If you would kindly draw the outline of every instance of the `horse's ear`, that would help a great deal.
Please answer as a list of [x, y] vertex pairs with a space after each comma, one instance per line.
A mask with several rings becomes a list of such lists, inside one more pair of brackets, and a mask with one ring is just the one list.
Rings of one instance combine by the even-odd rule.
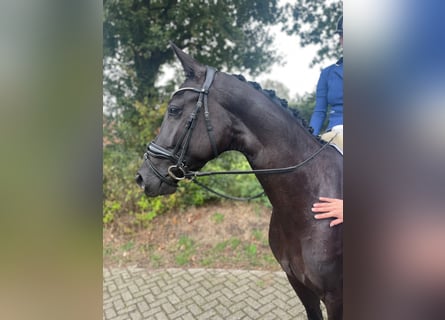
[[180, 61], [182, 65], [187, 79], [199, 78], [201, 76], [205, 73], [205, 67], [195, 60], [189, 55], [184, 52], [172, 42], [170, 42], [170, 44], [176, 55]]

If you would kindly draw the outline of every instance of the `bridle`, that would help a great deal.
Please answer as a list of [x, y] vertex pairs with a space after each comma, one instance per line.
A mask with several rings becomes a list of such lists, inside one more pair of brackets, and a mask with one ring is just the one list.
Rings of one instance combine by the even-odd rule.
[[[202, 176], [218, 175], [223, 174], [280, 174], [292, 172], [301, 167], [316, 157], [322, 151], [326, 148], [333, 139], [323, 145], [315, 152], [303, 161], [293, 166], [278, 168], [266, 169], [207, 172], [191, 171], [188, 168], [184, 160], [187, 151], [191, 140], [193, 130], [196, 125], [197, 117], [204, 105], [204, 114], [207, 130], [214, 156], [217, 157], [218, 153], [213, 134], [213, 128], [211, 124], [208, 107], [208, 98], [209, 90], [213, 82], [216, 72], [214, 68], [206, 66], [206, 77], [203, 85], [201, 89], [190, 87], [184, 87], [177, 90], [172, 94], [172, 97], [179, 92], [188, 91], [199, 93], [198, 101], [186, 124], [185, 129], [174, 149], [172, 151], [160, 146], [153, 141], [147, 145], [147, 151], [144, 155], [144, 160], [147, 161], [154, 174], [162, 181], [168, 185], [175, 186], [177, 182], [186, 179], [190, 179], [205, 189], [218, 195], [232, 199], [239, 200], [253, 199], [262, 195], [264, 193], [248, 198], [238, 198], [223, 195], [195, 181], [194, 178]], [[151, 161], [150, 157], [166, 159], [175, 164], [168, 167], [167, 171], [168, 175], [162, 174]]]
[[[158, 178], [162, 181], [170, 185], [174, 186], [176, 182], [189, 177], [189, 171], [184, 160], [187, 151], [191, 140], [193, 130], [196, 125], [197, 118], [203, 106], [204, 106], [204, 115], [207, 129], [214, 156], [217, 157], [218, 153], [215, 141], [212, 133], [213, 129], [210, 119], [208, 105], [208, 99], [209, 89], [213, 82], [216, 72], [214, 68], [207, 66], [206, 69], [206, 77], [203, 85], [201, 89], [190, 87], [184, 87], [177, 90], [172, 94], [172, 97], [179, 92], [188, 91], [199, 93], [198, 101], [186, 124], [185, 129], [174, 149], [171, 151], [164, 148], [158, 145], [153, 141], [148, 144], [147, 151], [144, 155], [144, 160], [148, 161], [150, 167]], [[150, 157], [167, 159], [176, 164], [167, 167], [168, 176], [172, 178], [174, 181], [169, 179], [156, 168], [150, 159]]]

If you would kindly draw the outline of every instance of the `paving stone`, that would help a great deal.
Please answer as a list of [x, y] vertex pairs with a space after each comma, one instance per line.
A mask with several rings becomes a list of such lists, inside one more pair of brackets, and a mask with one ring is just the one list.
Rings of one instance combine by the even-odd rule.
[[130, 268], [104, 268], [103, 276], [104, 294], [103, 312], [104, 320], [136, 319], [151, 320], [174, 320], [179, 319], [189, 320], [193, 319], [214, 320], [220, 319], [229, 320], [245, 319], [266, 320], [306, 319], [304, 308], [282, 272], [205, 269], [182, 269], [148, 270], [132, 267]]

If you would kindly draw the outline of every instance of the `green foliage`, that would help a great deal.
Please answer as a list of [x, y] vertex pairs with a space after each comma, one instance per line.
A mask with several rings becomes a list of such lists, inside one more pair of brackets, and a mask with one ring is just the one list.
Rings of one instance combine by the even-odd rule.
[[118, 202], [117, 201], [105, 200], [104, 210], [103, 215], [103, 222], [104, 224], [108, 224], [114, 221], [115, 215], [115, 214], [119, 212], [121, 208], [121, 204]]
[[196, 249], [194, 241], [190, 238], [186, 236], [181, 236], [178, 242], [178, 244], [177, 248], [180, 252], [176, 255], [175, 259], [176, 263], [180, 266], [182, 266], [188, 263]]
[[255, 240], [260, 241], [262, 241], [264, 239], [262, 230], [254, 229], [252, 232], [252, 234]]
[[228, 241], [230, 242], [231, 249], [234, 250], [240, 245], [241, 241], [241, 240], [236, 238], [232, 238]]
[[124, 251], [129, 251], [134, 248], [135, 244], [133, 241], [129, 241], [123, 244], [121, 249]]
[[[129, 152], [125, 153], [121, 151], [122, 145], [107, 146], [104, 150], [103, 183], [104, 200], [103, 215], [104, 224], [112, 223], [117, 216], [129, 214], [135, 217], [135, 222], [144, 225], [157, 216], [176, 208], [184, 208], [192, 206], [199, 206], [207, 202], [220, 200], [221, 198], [203, 189], [198, 185], [188, 182], [180, 182], [176, 193], [172, 195], [152, 198], [146, 197], [134, 181], [134, 176], [141, 163], [141, 158], [138, 154]], [[214, 177], [210, 179], [202, 178], [206, 185], [223, 193], [244, 197], [262, 192], [262, 188], [256, 179], [254, 175], [248, 175], [236, 176], [229, 175]], [[207, 164], [203, 170], [232, 170], [237, 169], [246, 170], [250, 169], [249, 165], [242, 155], [236, 152], [229, 152]], [[214, 217], [216, 224], [225, 217], [217, 212]], [[268, 202], [268, 198], [264, 197], [257, 201]]]
[[134, 173], [136, 169], [136, 164], [134, 160], [138, 159], [138, 156], [129, 152], [125, 152], [122, 150], [123, 146], [117, 145], [107, 147], [104, 149], [103, 164], [103, 174], [104, 214], [112, 214], [115, 216], [120, 213], [134, 211], [136, 203], [138, 199], [134, 183], [130, 188], [130, 177], [134, 176]]
[[207, 267], [217, 267], [222, 262], [225, 264], [232, 264], [237, 265], [242, 264], [248, 267], [265, 267], [267, 268], [278, 265], [269, 249], [268, 245], [258, 245], [254, 243], [243, 243], [239, 238], [229, 238], [231, 239], [217, 243], [211, 249], [203, 248], [196, 248], [195, 252], [198, 251], [204, 256], [198, 260], [201, 265]]
[[256, 256], [257, 252], [257, 248], [255, 244], [249, 244], [245, 246], [245, 251], [248, 257], [254, 258]]
[[[211, 188], [223, 194], [239, 197], [249, 197], [261, 193], [263, 190], [254, 174], [245, 175], [221, 175], [206, 177], [201, 177], [199, 181]], [[251, 170], [251, 168], [245, 157], [241, 153], [234, 151], [230, 151], [224, 153], [216, 159], [208, 163], [201, 171], [217, 171], [240, 170]], [[215, 199], [219, 199], [219, 197], [210, 193], [207, 193], [206, 198], [208, 200]], [[261, 201], [268, 203], [267, 197], [263, 197], [254, 201]], [[196, 189], [199, 186], [195, 186]]]
[[139, 211], [135, 215], [137, 220], [143, 224], [150, 221], [158, 215], [164, 213], [169, 209], [175, 207], [175, 195], [167, 197], [154, 198], [142, 197], [137, 203]]
[[338, 19], [343, 13], [343, 0], [326, 1], [304, 0], [298, 0], [293, 4], [286, 5], [286, 14], [291, 17], [288, 24], [285, 28], [288, 34], [297, 34], [300, 38], [300, 43], [302, 47], [310, 45], [315, 45], [319, 48], [311, 63], [312, 66], [321, 63], [324, 59], [329, 59], [333, 60], [340, 55], [339, 50], [341, 50], [334, 36]]
[[294, 101], [289, 102], [289, 107], [298, 110], [299, 113], [302, 118], [306, 120], [306, 122], [309, 122], [315, 105], [315, 93], [310, 93], [302, 96], [298, 96]]
[[216, 212], [212, 217], [213, 221], [217, 224], [219, 224], [223, 222], [224, 220], [224, 215], [220, 213]]
[[162, 257], [163, 256], [153, 253], [150, 256], [150, 262], [153, 266], [153, 267], [157, 268], [161, 265]]
[[[289, 105], [290, 107], [298, 110], [302, 118], [306, 120], [307, 123], [309, 123], [315, 104], [315, 93], [310, 93], [303, 96], [299, 97]], [[322, 126], [322, 132], [327, 126], [328, 122], [328, 118], [327, 116]]]
[[126, 91], [134, 92], [136, 100], [141, 101], [146, 97], [155, 96], [154, 85], [157, 78], [161, 73], [161, 66], [173, 61], [173, 53], [168, 44], [171, 40], [181, 48], [187, 48], [190, 54], [203, 63], [228, 70], [235, 68], [241, 71], [247, 70], [253, 74], [267, 70], [271, 63], [279, 59], [271, 47], [272, 37], [266, 27], [275, 23], [281, 18], [281, 11], [276, 0], [247, 0], [203, 1], [199, 0], [177, 1], [164, 0], [154, 1], [122, 0], [104, 0], [104, 19], [103, 24], [104, 54], [106, 69], [112, 70], [118, 67], [121, 72], [119, 81], [106, 74], [105, 83], [108, 90], [122, 94]]
[[168, 211], [177, 206], [177, 195], [154, 198], [148, 198], [137, 186], [134, 181], [135, 174], [140, 165], [141, 156], [134, 152], [127, 151], [123, 151], [124, 146], [118, 144], [108, 146], [104, 148], [103, 175], [103, 194], [104, 198], [103, 205], [103, 223], [111, 223], [117, 216], [127, 214], [135, 214], [136, 220], [134, 221], [143, 223], [151, 220], [157, 215]]
[[104, 139], [110, 143], [103, 147], [103, 192], [104, 196], [103, 219], [104, 223], [111, 223], [119, 215], [131, 214], [135, 216], [135, 222], [144, 225], [158, 215], [168, 211], [178, 206], [178, 194], [155, 198], [148, 198], [137, 186], [134, 181], [134, 177], [141, 164], [141, 158], [145, 148], [145, 144], [153, 139], [161, 123], [166, 107], [166, 103], [160, 103], [151, 108], [139, 102], [134, 102], [134, 108], [141, 117], [129, 118], [121, 114], [104, 116]]
[[113, 247], [108, 245], [109, 246], [104, 246], [103, 251], [103, 256], [112, 256], [115, 252], [114, 248]]

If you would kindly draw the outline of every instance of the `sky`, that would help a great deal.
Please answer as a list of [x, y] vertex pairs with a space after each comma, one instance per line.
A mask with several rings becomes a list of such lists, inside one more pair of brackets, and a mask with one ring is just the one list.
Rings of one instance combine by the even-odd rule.
[[[270, 72], [264, 73], [254, 77], [247, 74], [243, 73], [247, 80], [257, 82], [264, 87], [263, 83], [267, 80], [272, 80], [280, 82], [288, 88], [290, 98], [294, 98], [298, 94], [300, 97], [306, 93], [314, 92], [320, 73], [320, 66], [316, 66], [312, 68], [309, 67], [311, 61], [316, 54], [316, 49], [313, 45], [302, 48], [299, 43], [299, 39], [297, 35], [289, 36], [280, 30], [280, 26], [272, 27], [271, 32], [275, 35], [274, 46], [275, 50], [282, 56], [283, 65], [276, 64], [272, 66]], [[174, 76], [171, 69], [163, 68], [164, 76], [160, 79], [158, 83], [163, 83]], [[269, 90], [274, 88], [265, 88]]]
[[[315, 46], [307, 46], [303, 48], [300, 45], [300, 38], [296, 35], [289, 36], [286, 32], [281, 31], [281, 26], [271, 26], [271, 31], [275, 38], [274, 43], [274, 48], [282, 57], [283, 66], [276, 64], [272, 66], [270, 72], [264, 73], [254, 77], [247, 74], [243, 73], [247, 80], [257, 82], [261, 85], [267, 80], [279, 81], [289, 89], [289, 97], [293, 98], [297, 95], [301, 96], [306, 93], [310, 93], [315, 91], [316, 86], [321, 70], [320, 68], [328, 65], [326, 64], [318, 65], [311, 68], [309, 66], [317, 50]], [[161, 83], [174, 76], [169, 70], [164, 69], [165, 74], [160, 80]], [[292, 2], [288, 0], [280, 0], [281, 5]]]
[[299, 38], [295, 35], [289, 36], [284, 32], [280, 31], [278, 26], [272, 29], [272, 31], [275, 35], [274, 47], [283, 58], [284, 66], [276, 65], [272, 66], [271, 72], [259, 76], [253, 79], [255, 81], [261, 84], [263, 82], [268, 79], [281, 82], [290, 90], [290, 97], [294, 97], [296, 94], [301, 95], [307, 92], [314, 92], [320, 73], [320, 66], [316, 66], [312, 68], [309, 67], [311, 61], [316, 54], [316, 48], [313, 46], [308, 46], [304, 48], [300, 47]]

